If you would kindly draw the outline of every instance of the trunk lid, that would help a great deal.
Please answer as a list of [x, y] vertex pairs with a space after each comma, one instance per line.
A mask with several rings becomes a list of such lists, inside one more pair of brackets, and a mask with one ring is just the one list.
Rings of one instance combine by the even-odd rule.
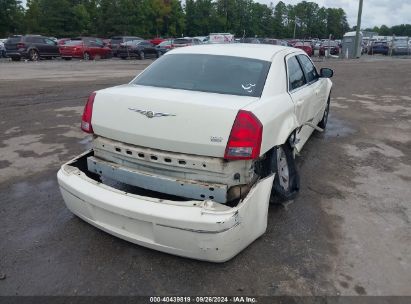
[[236, 116], [240, 109], [259, 99], [258, 97], [239, 96], [172, 89], [134, 85], [130, 84], [98, 91], [94, 101], [92, 123], [95, 134], [122, 142], [155, 149], [174, 152], [207, 156], [224, 157], [225, 148]]

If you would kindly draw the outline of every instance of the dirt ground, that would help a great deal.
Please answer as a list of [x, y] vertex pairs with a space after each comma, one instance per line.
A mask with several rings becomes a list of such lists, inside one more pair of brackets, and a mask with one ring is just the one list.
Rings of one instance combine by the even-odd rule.
[[317, 62], [318, 67], [329, 66], [335, 70], [329, 126], [325, 133], [311, 137], [297, 161], [302, 181], [300, 194], [293, 202], [283, 207], [270, 207], [267, 232], [231, 261], [223, 264], [214, 264], [181, 258], [147, 249], [116, 238], [93, 227], [71, 214], [65, 206], [58, 189], [56, 173], [60, 165], [88, 147], [91, 139], [79, 130], [80, 116], [87, 96], [92, 91], [127, 82], [152, 61], [125, 61], [115, 60], [91, 62], [78, 61], [0, 62], [0, 295], [205, 295], [411, 295], [411, 85], [411, 60], [376, 57], [350, 61]]

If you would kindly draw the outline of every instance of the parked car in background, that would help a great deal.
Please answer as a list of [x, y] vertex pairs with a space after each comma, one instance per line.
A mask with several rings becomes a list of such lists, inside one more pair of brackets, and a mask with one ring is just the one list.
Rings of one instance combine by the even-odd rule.
[[217, 44], [226, 43], [232, 43], [235, 41], [234, 36], [233, 34], [229, 33], [210, 33], [203, 41], [203, 43]]
[[202, 42], [198, 39], [196, 38], [187, 37], [183, 38], [178, 38], [173, 40], [172, 48], [184, 47], [189, 46], [202, 44]]
[[105, 59], [112, 57], [112, 50], [104, 45], [101, 39], [97, 38], [89, 37], [84, 37], [86, 38], [75, 39], [68, 41], [63, 45], [60, 46], [61, 57], [66, 60], [70, 60], [73, 58], [80, 58], [86, 60], [90, 60], [98, 58]]
[[150, 43], [150, 41], [142, 40], [132, 40], [134, 41], [129, 41], [121, 44], [117, 52], [117, 56], [121, 58], [121, 59], [125, 59], [130, 57], [134, 57], [142, 60], [148, 57], [159, 57], [162, 55], [161, 51], [156, 48], [154, 44]]
[[205, 43], [209, 40], [209, 36], [197, 36], [193, 38], [197, 39], [203, 43]]
[[369, 55], [379, 54], [388, 55], [389, 51], [389, 46], [387, 41], [374, 41], [371, 46], [368, 52]]
[[320, 56], [325, 56], [326, 52], [326, 50], [328, 54], [335, 55], [339, 55], [340, 51], [340, 48], [337, 42], [332, 40], [327, 40], [329, 41], [324, 41], [321, 45], [319, 51]]
[[264, 44], [279, 45], [283, 46], [287, 46], [287, 42], [283, 40], [270, 38], [266, 38], [262, 39], [261, 43]]
[[64, 45], [66, 42], [71, 40], [71, 38], [61, 38], [57, 40], [57, 43], [60, 47], [60, 45]]
[[104, 46], [105, 46], [111, 49], [112, 47], [111, 43], [111, 39], [102, 39]]
[[22, 59], [28, 59], [31, 61], [36, 61], [42, 58], [50, 59], [54, 57], [59, 57], [60, 55], [59, 48], [56, 42], [46, 37], [38, 35], [26, 35], [24, 36], [13, 36], [8, 39], [5, 44], [6, 54], [9, 57], [14, 61], [18, 61]]
[[410, 46], [407, 40], [403, 39], [397, 39], [399, 40], [394, 40], [392, 43], [392, 50], [391, 54], [394, 56], [395, 55], [410, 55]]
[[121, 44], [125, 42], [136, 40], [143, 40], [145, 39], [135, 36], [115, 36], [111, 37], [111, 47], [113, 54], [113, 56], [117, 56], [117, 52], [120, 47]]
[[68, 209], [89, 223], [111, 234], [143, 246], [173, 254], [207, 261], [224, 262], [236, 255], [266, 231], [270, 196], [288, 200], [293, 199], [299, 191], [299, 177], [295, 159], [315, 129], [321, 131], [327, 126], [333, 70], [323, 67], [319, 74], [309, 57], [303, 51], [281, 46], [232, 44], [208, 45], [181, 48], [169, 52], [151, 65], [128, 84], [100, 90], [91, 94], [85, 106], [81, 124], [82, 130], [93, 135], [92, 148], [62, 166], [57, 175], [61, 192]]
[[293, 46], [295, 48], [301, 49], [305, 51], [310, 57], [313, 56], [313, 49], [310, 43], [308, 42], [297, 41]]
[[260, 40], [257, 38], [251, 37], [247, 37], [245, 38], [241, 38], [239, 42], [241, 43], [256, 44], [261, 44]]
[[157, 45], [166, 40], [166, 39], [159, 37], [155, 37], [157, 38], [154, 38], [148, 41], [152, 44], [155, 45]]
[[166, 40], [162, 42], [156, 46], [156, 50], [161, 52], [161, 55], [165, 54], [167, 52], [172, 49], [173, 40], [171, 38], [170, 40]]

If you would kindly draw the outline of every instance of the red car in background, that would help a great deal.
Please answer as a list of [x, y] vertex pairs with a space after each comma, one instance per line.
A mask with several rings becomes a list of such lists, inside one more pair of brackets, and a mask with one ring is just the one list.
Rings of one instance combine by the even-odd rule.
[[66, 42], [65, 44], [60, 46], [60, 53], [62, 58], [66, 60], [70, 60], [73, 58], [80, 58], [86, 60], [91, 60], [97, 58], [107, 59], [112, 57], [112, 51], [109, 47], [105, 46], [102, 40], [97, 38], [85, 38], [83, 39], [77, 39]]
[[148, 41], [152, 44], [157, 45], [166, 40], [167, 39], [159, 38], [161, 37], [158, 37], [154, 38]]
[[334, 55], [339, 55], [340, 51], [340, 49], [339, 44], [335, 41], [331, 41], [325, 41], [321, 44], [319, 52], [320, 56], [325, 56], [326, 50], [329, 50], [329, 54]]
[[313, 56], [313, 49], [310, 43], [308, 42], [296, 42], [293, 47], [296, 48], [298, 48], [304, 50], [307, 54], [309, 57]]
[[64, 45], [66, 42], [71, 40], [71, 38], [62, 38], [57, 40], [57, 44], [60, 46], [60, 45]]

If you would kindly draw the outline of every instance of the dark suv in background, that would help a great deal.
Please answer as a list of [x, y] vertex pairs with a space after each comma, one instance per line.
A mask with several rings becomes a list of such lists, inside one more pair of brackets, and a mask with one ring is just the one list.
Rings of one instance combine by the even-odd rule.
[[59, 48], [56, 42], [46, 37], [38, 35], [28, 35], [24, 36], [13, 36], [8, 39], [5, 43], [6, 55], [14, 61], [18, 61], [22, 59], [22, 58], [31, 60], [32, 61], [36, 61], [41, 58], [45, 58], [49, 59], [60, 56]]
[[115, 37], [111, 37], [111, 46], [113, 54], [113, 56], [116, 56], [117, 58], [117, 54], [120, 48], [120, 45], [123, 43], [136, 40], [143, 40], [142, 38], [134, 36], [113, 36]]

